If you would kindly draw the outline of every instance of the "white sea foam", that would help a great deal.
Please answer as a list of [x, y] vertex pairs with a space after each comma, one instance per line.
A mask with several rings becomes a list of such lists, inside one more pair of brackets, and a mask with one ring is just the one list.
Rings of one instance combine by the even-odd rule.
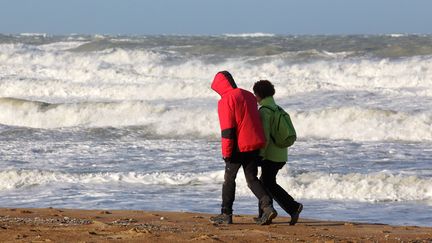
[[132, 99], [146, 99], [202, 97], [212, 97], [213, 94], [209, 88], [209, 84], [216, 72], [225, 69], [230, 70], [241, 87], [250, 89], [254, 81], [261, 79], [269, 79], [277, 85], [277, 94], [284, 97], [309, 92], [327, 90], [337, 91], [352, 90], [360, 90], [374, 92], [383, 91], [399, 95], [411, 95], [432, 96], [432, 57], [413, 57], [396, 60], [348, 59], [344, 58], [345, 54], [331, 54], [337, 59], [326, 61], [317, 61], [305, 63], [286, 63], [287, 54], [281, 54], [257, 63], [254, 57], [229, 59], [217, 64], [209, 64], [199, 58], [182, 57], [175, 53], [173, 54], [139, 50], [110, 49], [94, 52], [68, 52], [64, 48], [75, 46], [78, 42], [34, 46], [19, 44], [8, 44], [0, 45], [0, 97], [36, 98], [43, 100], [56, 98], [66, 100], [71, 98], [94, 99], [124, 99], [128, 96]]
[[0, 190], [8, 190], [33, 186], [42, 186], [48, 184], [65, 183], [92, 184], [104, 184], [121, 183], [148, 185], [156, 185], [177, 186], [188, 185], [211, 184], [215, 181], [219, 181], [223, 180], [223, 173], [218, 172], [197, 174], [189, 174], [171, 173], [157, 172], [148, 174], [131, 172], [127, 173], [122, 172], [116, 173], [111, 172], [103, 173], [85, 173], [77, 174], [51, 171], [33, 170], [9, 170], [9, 171], [0, 171]]
[[[156, 135], [168, 136], [191, 135], [197, 137], [218, 137], [219, 131], [217, 113], [214, 105], [204, 106], [195, 106], [181, 105], [169, 106], [162, 104], [153, 104], [141, 101], [105, 102], [69, 103], [65, 104], [53, 104], [8, 98], [0, 98], [0, 124], [16, 126], [39, 128], [54, 128], [80, 126], [85, 127], [102, 127], [149, 126]], [[371, 109], [356, 107], [342, 107], [312, 111], [290, 112], [300, 138], [348, 139], [362, 141], [384, 141], [395, 140], [418, 141], [432, 141], [432, 114], [426, 113], [416, 113], [412, 114], [387, 110]]]
[[232, 34], [224, 34], [224, 36], [231, 37], [274, 37], [275, 35], [276, 34], [266, 33], [256, 32], [258, 33], [248, 33]]
[[28, 37], [41, 37], [45, 38], [50, 35], [46, 34], [48, 33], [21, 33], [18, 35]]
[[408, 36], [408, 34], [394, 33], [393, 34], [389, 34], [386, 36], [394, 37], [395, 38]]
[[[311, 137], [368, 141], [389, 140], [432, 141], [431, 103], [432, 87], [432, 57], [412, 57], [393, 60], [385, 59], [347, 58], [343, 55], [330, 60], [294, 63], [286, 62], [285, 54], [265, 58], [257, 62], [255, 57], [225, 59], [222, 63], [210, 64], [198, 57], [190, 58], [174, 53], [115, 48], [100, 51], [74, 52], [65, 49], [79, 45], [79, 41], [56, 43], [38, 46], [21, 44], [0, 44], [0, 97], [13, 97], [0, 99], [0, 124], [41, 128], [52, 128], [76, 126], [92, 127], [115, 126], [151, 126], [157, 134], [174, 136], [191, 133], [200, 136], [218, 136], [216, 105], [217, 96], [209, 87], [214, 74], [223, 69], [231, 70], [240, 87], [250, 89], [254, 81], [267, 78], [275, 83], [277, 89], [276, 98], [285, 103], [295, 96], [300, 102], [291, 113], [300, 137]], [[321, 98], [326, 93], [340, 93], [339, 100], [332, 96]], [[342, 98], [345, 93], [353, 94], [351, 99]], [[367, 92], [372, 96], [355, 97]], [[407, 102], [415, 98], [418, 105]], [[316, 103], [312, 97], [319, 98]]]
[[47, 51], [47, 52], [64, 51], [71, 49], [76, 48], [86, 43], [87, 42], [77, 40], [76, 41], [72, 41], [56, 42], [51, 43], [42, 45], [39, 46], [40, 50]]
[[5, 98], [7, 99], [0, 99], [0, 109], [3, 111], [0, 114], [0, 124], [39, 128], [53, 128], [77, 126], [92, 127], [101, 127], [112, 126], [116, 127], [129, 126], [147, 126], [151, 127], [153, 132], [159, 135], [174, 136], [189, 134], [194, 134], [198, 136], [208, 136], [218, 131], [217, 118], [216, 112], [194, 107], [188, 108], [169, 108], [164, 105], [153, 105], [141, 101], [85, 103], [59, 104], [53, 104]]
[[331, 108], [315, 111], [292, 113], [292, 118], [298, 132], [299, 137], [312, 137], [334, 139], [350, 139], [360, 141], [388, 141], [395, 140], [418, 141], [432, 141], [432, 113], [415, 113], [411, 114], [407, 113], [388, 110], [372, 109], [356, 107], [342, 107], [340, 108]]
[[378, 173], [366, 174], [352, 173], [343, 175], [339, 174], [327, 174], [320, 171], [315, 173], [306, 173], [293, 178], [286, 178], [281, 180], [281, 184], [286, 188], [290, 188], [293, 194], [300, 198], [319, 199], [346, 200], [373, 201], [391, 201], [432, 200], [432, 179], [421, 178], [414, 176], [406, 176], [394, 175], [386, 173]]
[[[432, 179], [421, 178], [414, 176], [405, 176], [389, 174], [384, 172], [368, 174], [353, 173], [349, 174], [328, 174], [321, 172], [310, 172], [291, 177], [285, 173], [278, 176], [278, 182], [292, 194], [295, 198], [306, 199], [347, 200], [376, 202], [381, 201], [432, 201]], [[189, 187], [202, 186], [214, 189], [219, 188], [223, 180], [223, 171], [205, 172], [196, 174], [192, 173], [183, 174], [179, 173], [166, 173], [162, 172], [150, 173], [123, 172], [89, 173], [70, 173], [36, 170], [11, 170], [0, 172], [0, 191], [10, 190], [29, 187], [46, 186], [52, 184], [77, 184], [87, 186], [95, 184], [109, 186], [113, 184], [130, 184], [170, 186], [184, 186]], [[236, 193], [241, 196], [252, 196], [251, 191], [247, 186], [243, 173], [238, 173]]]

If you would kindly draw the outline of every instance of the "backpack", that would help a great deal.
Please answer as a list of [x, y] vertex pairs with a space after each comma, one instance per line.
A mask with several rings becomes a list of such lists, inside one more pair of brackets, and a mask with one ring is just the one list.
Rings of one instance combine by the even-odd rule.
[[270, 136], [275, 145], [281, 148], [285, 148], [289, 147], [295, 143], [296, 139], [296, 132], [293, 125], [289, 115], [285, 110], [278, 105], [276, 109], [266, 106], [261, 106], [260, 109], [265, 108], [269, 109], [269, 110], [273, 111], [273, 116], [271, 120], [271, 127]]

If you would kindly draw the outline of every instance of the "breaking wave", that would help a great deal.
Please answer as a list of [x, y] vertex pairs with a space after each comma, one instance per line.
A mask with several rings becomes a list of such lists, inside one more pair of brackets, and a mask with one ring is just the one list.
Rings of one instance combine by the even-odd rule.
[[[182, 100], [173, 103], [176, 105], [164, 104], [156, 104], [144, 101], [95, 102], [65, 103], [58, 104], [10, 98], [0, 98], [0, 124], [14, 126], [49, 129], [67, 127], [116, 127], [139, 126], [151, 126], [155, 135], [168, 136], [174, 137], [187, 134], [198, 138], [219, 136], [219, 124], [215, 104], [196, 106], [194, 102], [181, 104]], [[432, 114], [425, 112], [409, 113], [386, 110], [356, 107], [342, 107], [338, 108], [327, 108], [320, 110], [290, 112], [300, 138], [348, 139], [362, 141], [388, 141], [395, 140], [418, 141], [432, 141]]]
[[[278, 181], [281, 186], [288, 189], [295, 198], [312, 199], [366, 201], [371, 202], [394, 201], [432, 201], [432, 179], [409, 176], [395, 175], [383, 172], [368, 174], [351, 173], [347, 174], [328, 174], [321, 172], [309, 172], [293, 176], [283, 172], [278, 177]], [[91, 173], [70, 173], [36, 170], [11, 170], [0, 172], [0, 191], [54, 184], [77, 184], [85, 186], [90, 186], [96, 184], [103, 184], [108, 186], [112, 184], [122, 184], [126, 185], [135, 184], [146, 186], [156, 185], [161, 186], [184, 186], [188, 187], [201, 186], [211, 188], [219, 188], [223, 181], [223, 171], [217, 171], [198, 173], [166, 173], [162, 172], [152, 173], [121, 172]], [[252, 196], [243, 176], [240, 172], [237, 181], [237, 194], [241, 196]]]

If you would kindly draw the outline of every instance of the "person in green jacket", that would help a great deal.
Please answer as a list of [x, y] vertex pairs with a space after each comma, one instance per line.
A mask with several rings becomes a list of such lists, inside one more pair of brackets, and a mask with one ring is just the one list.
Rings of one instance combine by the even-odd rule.
[[[279, 170], [286, 164], [288, 157], [288, 148], [282, 148], [275, 145], [271, 138], [270, 133], [272, 122], [273, 110], [277, 110], [277, 105], [274, 100], [273, 95], [276, 93], [273, 85], [269, 80], [260, 80], [253, 85], [253, 90], [258, 102], [261, 107], [259, 110], [263, 126], [266, 139], [266, 146], [260, 150], [260, 155], [262, 159], [261, 166], [261, 175], [260, 180], [271, 194], [273, 198], [280, 206], [284, 210], [291, 216], [290, 225], [295, 225], [303, 208], [302, 204], [295, 201], [293, 197], [288, 194], [276, 181], [276, 177]], [[258, 220], [262, 214], [262, 210], [259, 210], [259, 215]], [[272, 109], [264, 108], [268, 107]]]

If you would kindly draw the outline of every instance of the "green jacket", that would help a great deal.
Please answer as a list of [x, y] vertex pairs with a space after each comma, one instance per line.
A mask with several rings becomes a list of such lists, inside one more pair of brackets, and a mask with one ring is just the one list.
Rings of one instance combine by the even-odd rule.
[[[269, 160], [275, 162], [286, 162], [288, 159], [288, 148], [281, 148], [275, 145], [271, 139], [270, 134], [273, 112], [269, 109], [264, 108], [260, 108], [259, 110], [263, 126], [266, 139], [266, 143], [265, 147], [260, 150], [260, 156], [262, 156], [264, 160]], [[276, 110], [277, 106], [273, 98], [274, 97], [267, 97], [258, 102], [262, 106], [267, 106]]]

